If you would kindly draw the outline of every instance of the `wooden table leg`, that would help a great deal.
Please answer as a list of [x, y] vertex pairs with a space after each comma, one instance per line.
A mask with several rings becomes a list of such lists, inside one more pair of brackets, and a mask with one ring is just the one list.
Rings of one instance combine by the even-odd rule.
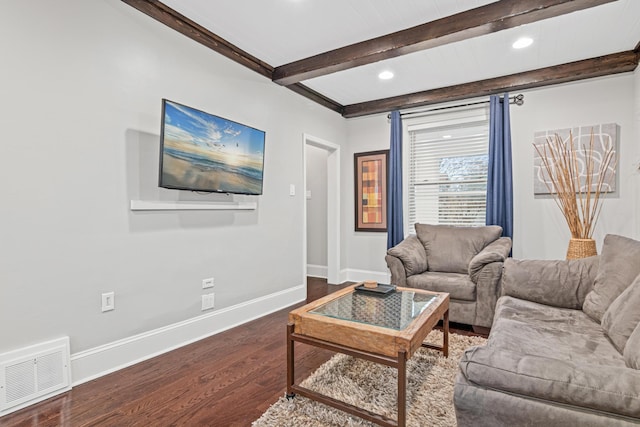
[[443, 353], [444, 357], [448, 357], [449, 337], [449, 310], [448, 310], [444, 313], [443, 320]]
[[407, 356], [405, 351], [400, 351], [398, 354], [398, 376], [398, 391], [397, 395], [398, 403], [398, 410], [397, 425], [400, 427], [404, 427], [406, 424], [406, 368]]
[[292, 388], [294, 384], [295, 379], [294, 362], [294, 342], [292, 339], [291, 335], [294, 331], [294, 324], [288, 324], [287, 327], [287, 393], [286, 395], [287, 399], [295, 397], [295, 393], [293, 393]]

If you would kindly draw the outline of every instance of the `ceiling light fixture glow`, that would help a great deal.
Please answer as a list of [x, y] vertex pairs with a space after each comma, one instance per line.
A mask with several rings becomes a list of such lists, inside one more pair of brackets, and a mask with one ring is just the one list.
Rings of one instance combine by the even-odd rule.
[[381, 71], [383, 72], [379, 73], [378, 78], [382, 80], [388, 80], [393, 78], [394, 77], [394, 73], [390, 71], [386, 70], [387, 71]]
[[515, 49], [521, 49], [529, 46], [533, 43], [533, 39], [532, 39], [528, 37], [521, 37], [513, 43], [512, 47]]

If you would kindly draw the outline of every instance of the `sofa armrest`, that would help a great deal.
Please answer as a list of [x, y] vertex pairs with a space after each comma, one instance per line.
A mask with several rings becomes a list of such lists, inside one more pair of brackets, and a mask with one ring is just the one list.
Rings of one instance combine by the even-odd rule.
[[406, 287], [406, 271], [402, 262], [399, 258], [391, 255], [386, 255], [385, 260], [389, 269], [391, 273], [391, 284], [397, 286], [402, 287]]
[[501, 279], [503, 267], [503, 261], [486, 264], [481, 270], [478, 275], [476, 285], [476, 317], [474, 323], [475, 326], [480, 326], [488, 328], [492, 327], [495, 309], [497, 301], [501, 294]]
[[459, 364], [462, 375], [471, 383], [486, 388], [537, 399], [634, 417], [640, 417], [640, 371], [622, 366], [614, 366], [581, 364], [569, 361], [525, 354], [494, 347], [482, 346], [466, 350]]
[[474, 283], [478, 283], [478, 277], [483, 267], [494, 262], [503, 262], [508, 257], [512, 247], [511, 239], [507, 237], [501, 237], [494, 241], [488, 245], [474, 257], [472, 259], [469, 265], [468, 270], [469, 275]]
[[592, 257], [574, 260], [517, 260], [510, 258], [505, 261], [502, 277], [502, 295], [506, 295], [535, 302], [562, 308], [581, 309], [587, 294], [592, 288], [598, 268], [599, 257]]

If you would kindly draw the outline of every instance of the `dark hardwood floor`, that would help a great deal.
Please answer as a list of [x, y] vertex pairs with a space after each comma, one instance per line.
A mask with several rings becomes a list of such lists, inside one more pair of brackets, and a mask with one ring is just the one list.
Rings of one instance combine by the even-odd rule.
[[[0, 426], [230, 426], [248, 426], [286, 391], [286, 337], [285, 328], [288, 312], [294, 307], [290, 307], [227, 331], [75, 387], [66, 393], [0, 418]], [[303, 379], [334, 354], [328, 351], [296, 343], [296, 376]], [[308, 302], [348, 285], [328, 285], [324, 279], [308, 278]], [[471, 333], [454, 325], [452, 332]]]

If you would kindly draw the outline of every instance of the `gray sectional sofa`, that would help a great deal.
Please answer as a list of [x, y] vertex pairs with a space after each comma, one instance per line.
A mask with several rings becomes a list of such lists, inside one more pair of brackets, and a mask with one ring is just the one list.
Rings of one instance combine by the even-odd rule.
[[582, 426], [623, 426], [640, 424], [640, 255], [640, 242], [620, 236], [607, 235], [600, 256], [570, 261], [541, 261], [508, 259], [504, 264], [502, 287], [503, 296], [497, 302], [493, 325], [486, 346], [468, 348], [462, 359], [454, 391], [454, 402], [458, 426]]

